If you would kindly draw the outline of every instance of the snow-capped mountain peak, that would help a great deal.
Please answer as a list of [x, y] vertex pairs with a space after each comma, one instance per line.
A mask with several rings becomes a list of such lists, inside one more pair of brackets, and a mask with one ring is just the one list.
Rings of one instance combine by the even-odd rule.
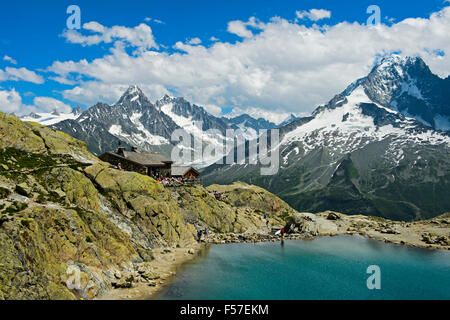
[[358, 80], [350, 85], [343, 93], [344, 97], [348, 95], [359, 86], [363, 87], [368, 97], [374, 102], [387, 108], [398, 111], [409, 117], [413, 117], [424, 124], [438, 130], [450, 130], [450, 82], [449, 78], [443, 79], [433, 74], [429, 68], [420, 57], [403, 57], [398, 55], [394, 55], [383, 59], [372, 70], [368, 76]]
[[80, 113], [83, 113], [83, 109], [79, 106], [76, 107], [72, 109], [72, 113], [77, 116], [78, 114], [78, 116], [82, 114]]
[[295, 116], [297, 115], [291, 114], [289, 115], [291, 116], [289, 116], [278, 125], [278, 127], [282, 127], [291, 123], [300, 119], [300, 117]]
[[55, 110], [51, 113], [47, 112], [43, 112], [35, 113], [37, 112], [32, 112], [28, 115], [19, 118], [23, 121], [37, 122], [44, 125], [49, 126], [60, 122], [66, 120], [70, 119], [74, 120], [78, 118], [80, 115], [80, 113], [71, 112], [69, 113], [60, 113]]
[[[173, 131], [181, 128], [203, 142], [217, 144], [223, 143], [228, 129], [238, 129], [234, 124], [226, 119], [216, 117], [208, 113], [204, 108], [190, 102], [184, 98], [166, 95], [153, 104], [138, 86], [132, 85], [127, 89], [116, 103], [112, 105], [99, 103], [84, 111], [79, 107], [73, 109], [71, 113], [58, 115], [52, 114], [35, 114], [27, 116], [23, 120], [39, 122], [65, 132], [80, 140], [85, 141], [89, 150], [98, 155], [116, 148], [120, 141], [124, 147], [136, 146], [143, 150], [161, 152], [169, 156], [176, 143], [171, 141]], [[257, 135], [257, 131], [253, 127], [263, 126], [262, 121], [250, 117], [240, 128], [247, 139], [254, 139]], [[218, 154], [214, 159], [206, 159], [206, 163], [191, 163], [199, 167], [210, 164], [223, 156]], [[211, 128], [221, 133], [219, 135], [208, 133]]]
[[143, 91], [136, 85], [131, 85], [126, 91], [123, 95], [123, 96], [138, 95], [144, 95]]
[[132, 85], [124, 93], [116, 104], [116, 105], [133, 104], [137, 104], [141, 106], [151, 104], [150, 100], [149, 100], [140, 88], [136, 85]]
[[450, 144], [450, 137], [423, 125], [415, 119], [406, 117], [400, 113], [372, 101], [368, 96], [364, 87], [360, 85], [352, 90], [348, 96], [339, 95], [332, 99], [328, 105], [317, 109], [312, 120], [285, 135], [281, 144], [287, 144], [297, 141], [301, 143], [306, 152], [321, 147], [333, 148], [336, 153], [343, 154], [355, 151], [370, 142], [383, 140], [389, 137], [417, 143], [438, 144]]
[[374, 67], [374, 69], [379, 70], [383, 70], [394, 67], [398, 67], [403, 68], [408, 65], [412, 65], [418, 62], [424, 64], [423, 60], [419, 57], [403, 56], [396, 54], [395, 54], [382, 58], [380, 62]]

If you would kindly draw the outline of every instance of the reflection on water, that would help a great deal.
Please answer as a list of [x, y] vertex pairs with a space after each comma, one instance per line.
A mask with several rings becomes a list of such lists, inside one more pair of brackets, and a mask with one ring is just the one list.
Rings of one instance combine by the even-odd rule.
[[[289, 240], [271, 243], [217, 245], [205, 250], [200, 257], [180, 270], [176, 279], [160, 293], [159, 299], [293, 299], [450, 299], [449, 287], [450, 283], [450, 253], [445, 251], [431, 251], [388, 244], [360, 237], [339, 236], [341, 237], [323, 238], [310, 241], [293, 241]], [[368, 290], [366, 284], [368, 276], [366, 272], [368, 265], [378, 265], [381, 269], [382, 290]]]

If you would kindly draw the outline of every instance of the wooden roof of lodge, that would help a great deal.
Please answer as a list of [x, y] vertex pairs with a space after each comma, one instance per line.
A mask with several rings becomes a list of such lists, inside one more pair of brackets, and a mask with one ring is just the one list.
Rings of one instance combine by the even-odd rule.
[[120, 158], [140, 164], [144, 166], [159, 166], [173, 163], [173, 161], [165, 156], [161, 154], [152, 152], [148, 152], [126, 151], [120, 152], [108, 152], [106, 153]]
[[124, 156], [125, 158], [138, 163], [145, 165], [155, 165], [172, 163], [174, 162], [170, 159], [161, 154], [157, 153], [147, 152], [136, 152], [124, 151]]
[[192, 170], [193, 170], [195, 174], [200, 175], [200, 174], [197, 170], [192, 167], [190, 167], [172, 166], [171, 171], [172, 176], [183, 176], [188, 172]]

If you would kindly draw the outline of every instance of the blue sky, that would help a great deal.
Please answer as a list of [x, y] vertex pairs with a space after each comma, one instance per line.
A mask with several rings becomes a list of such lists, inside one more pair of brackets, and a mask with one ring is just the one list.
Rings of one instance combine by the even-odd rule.
[[[123, 83], [98, 77], [91, 69], [95, 59], [101, 59], [102, 67], [97, 68], [107, 74], [115, 72], [126, 72], [125, 59], [127, 64], [140, 64], [136, 68], [154, 67], [156, 62], [141, 58], [145, 50], [165, 54], [165, 59], [157, 62], [165, 67], [158, 71], [152, 69], [147, 80], [143, 74], [136, 77], [136, 81], [154, 101], [165, 92], [175, 95], [183, 95], [217, 113], [220, 108], [244, 111], [248, 108], [254, 112], [258, 110], [301, 113], [311, 111], [315, 104], [322, 103], [332, 95], [352, 81], [352, 77], [364, 75], [379, 52], [386, 53], [398, 48], [408, 54], [420, 54], [425, 50], [441, 50], [441, 60], [432, 56], [424, 58], [431, 67], [446, 73], [447, 69], [440, 68], [440, 64], [448, 64], [440, 35], [416, 48], [404, 41], [393, 47], [389, 45], [375, 47], [369, 52], [352, 51], [360, 58], [353, 61], [338, 57], [333, 60], [322, 62], [329, 72], [343, 72], [330, 65], [337, 60], [340, 65], [348, 63], [347, 70], [360, 66], [359, 72], [349, 72], [348, 78], [336, 75], [336, 84], [328, 91], [315, 84], [314, 94], [305, 100], [294, 95], [295, 89], [286, 89], [285, 100], [281, 92], [289, 86], [275, 86], [270, 82], [278, 83], [286, 81], [302, 83], [321, 82], [312, 75], [309, 79], [306, 75], [314, 71], [299, 65], [292, 66], [297, 71], [289, 75], [285, 66], [277, 67], [277, 53], [272, 51], [264, 54], [267, 38], [281, 39], [287, 34], [296, 30], [316, 33], [319, 26], [329, 26], [333, 30], [323, 31], [331, 38], [320, 44], [327, 50], [336, 45], [333, 40], [343, 36], [344, 41], [354, 42], [361, 34], [361, 27], [370, 15], [366, 13], [367, 6], [375, 4], [381, 8], [382, 24], [397, 36], [406, 38], [419, 29], [406, 30], [402, 25], [394, 30], [394, 25], [412, 17], [418, 25], [421, 18], [431, 20], [430, 15], [440, 11], [449, 4], [444, 0], [422, 1], [301, 1], [243, 0], [211, 1], [141, 1], [135, 0], [117, 1], [17, 1], [2, 3], [0, 14], [0, 71], [0, 90], [11, 93], [13, 89], [20, 98], [24, 109], [40, 110], [45, 99], [35, 104], [36, 96], [55, 99], [70, 107], [79, 104], [87, 108], [97, 99], [112, 103], [124, 86], [135, 79], [128, 75]], [[124, 40], [119, 53], [111, 51], [118, 43], [114, 41], [89, 44], [72, 43], [65, 34], [67, 16], [66, 9], [71, 3], [81, 7], [81, 25], [93, 21], [107, 28], [118, 26], [131, 29], [143, 23], [149, 25], [156, 47], [147, 47], [136, 54], [137, 46]], [[286, 61], [295, 57], [295, 49], [304, 60], [305, 48], [292, 47], [292, 38], [286, 38], [286, 46], [280, 39], [280, 55], [286, 54]], [[320, 9], [330, 12], [331, 17], [313, 21], [308, 18], [299, 18], [298, 12], [306, 11]], [[223, 44], [232, 56], [243, 57], [230, 62], [229, 71], [220, 69], [220, 61], [225, 53], [218, 54], [219, 44]], [[55, 60], [66, 64], [77, 63], [85, 59], [89, 67], [71, 67], [71, 75], [63, 74], [60, 67], [55, 67]], [[232, 31], [229, 23], [233, 21], [238, 21], [235, 26], [251, 31], [251, 36], [245, 37]], [[218, 66], [216, 74], [223, 72], [220, 79], [200, 70], [206, 65]], [[177, 42], [186, 44], [191, 39], [199, 38], [201, 43], [192, 44], [196, 51], [176, 46]], [[24, 76], [11, 68], [23, 68], [36, 74]], [[165, 79], [161, 74], [173, 67], [180, 76], [169, 74]], [[343, 31], [335, 26], [348, 21], [348, 30]], [[65, 81], [53, 81], [57, 77], [71, 78], [71, 85]], [[81, 36], [93, 35], [91, 30], [79, 30]], [[11, 111], [5, 107], [0, 96], [0, 110]], [[192, 75], [182, 81], [184, 70]], [[186, 69], [198, 63], [198, 71]], [[269, 90], [274, 90], [269, 97], [276, 96], [272, 101], [266, 95]], [[380, 40], [378, 34], [369, 45]], [[439, 28], [441, 21], [429, 28]], [[256, 65], [252, 57], [257, 57], [260, 61]], [[321, 61], [314, 61], [319, 69]], [[80, 88], [78, 96], [73, 88]], [[358, 28], [350, 27], [356, 21]], [[110, 95], [107, 91], [109, 85], [112, 89]], [[354, 31], [355, 37], [347, 36]], [[114, 78], [116, 74], [111, 74], [108, 78]], [[98, 98], [92, 93], [99, 92]]]

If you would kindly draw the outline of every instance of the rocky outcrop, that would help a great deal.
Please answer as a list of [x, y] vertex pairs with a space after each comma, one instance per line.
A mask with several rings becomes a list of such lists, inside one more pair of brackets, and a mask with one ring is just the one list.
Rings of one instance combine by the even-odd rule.
[[236, 182], [231, 185], [224, 186], [216, 185], [212, 185], [207, 188], [207, 190], [216, 194], [224, 202], [232, 206], [240, 208], [252, 208], [257, 212], [268, 215], [271, 218], [284, 220], [293, 215], [296, 211], [293, 209], [285, 202], [273, 194], [262, 188], [241, 182]]
[[[193, 238], [196, 232], [193, 226], [185, 224], [179, 206], [175, 200], [165, 188], [150, 177], [131, 172], [119, 171], [100, 165], [95, 165], [85, 169], [85, 172], [92, 180], [96, 184], [110, 204], [112, 209], [116, 209], [122, 216], [132, 221], [136, 228], [147, 236], [149, 243], [162, 246], [185, 245], [193, 241]], [[130, 225], [128, 226], [132, 229], [135, 227]]]
[[285, 228], [287, 233], [300, 233], [310, 235], [310, 236], [327, 235], [331, 233], [336, 233], [338, 229], [336, 224], [321, 216], [313, 214], [307, 213], [295, 213], [290, 219], [287, 224]]
[[[187, 221], [202, 229], [206, 227], [217, 233], [268, 233], [270, 230], [264, 218], [264, 213], [270, 220], [272, 225], [281, 225], [285, 222], [280, 216], [280, 207], [272, 207], [262, 208], [266, 204], [258, 204], [255, 199], [244, 204], [243, 202], [238, 203], [236, 199], [240, 198], [244, 199], [259, 198], [260, 194], [258, 189], [245, 190], [246, 196], [243, 196], [240, 188], [236, 186], [229, 188], [221, 186], [212, 186], [206, 189], [200, 186], [193, 186], [173, 189], [173, 194], [178, 200], [181, 209]], [[220, 190], [222, 197], [215, 197]]]
[[75, 139], [62, 132], [53, 130], [40, 124], [29, 122], [23, 122], [17, 117], [0, 112], [0, 148], [13, 148], [32, 153], [63, 154], [69, 155], [81, 162], [88, 163], [93, 163], [98, 162], [97, 158], [87, 151], [85, 143]]
[[[283, 202], [274, 196], [251, 186], [215, 187], [224, 195], [222, 199], [216, 199], [211, 189], [207, 190], [200, 186], [164, 187], [148, 176], [113, 169], [86, 151], [84, 144], [64, 134], [36, 124], [24, 123], [12, 116], [0, 113], [0, 299], [90, 299], [100, 296], [114, 288], [128, 288], [140, 283], [153, 286], [159, 274], [150, 267], [155, 250], [162, 248], [195, 247], [197, 230], [206, 228], [215, 234], [232, 232], [237, 234], [266, 233], [270, 231], [262, 217], [265, 212], [275, 225], [285, 224], [283, 218], [295, 212]], [[259, 203], [263, 198], [266, 203]]]

